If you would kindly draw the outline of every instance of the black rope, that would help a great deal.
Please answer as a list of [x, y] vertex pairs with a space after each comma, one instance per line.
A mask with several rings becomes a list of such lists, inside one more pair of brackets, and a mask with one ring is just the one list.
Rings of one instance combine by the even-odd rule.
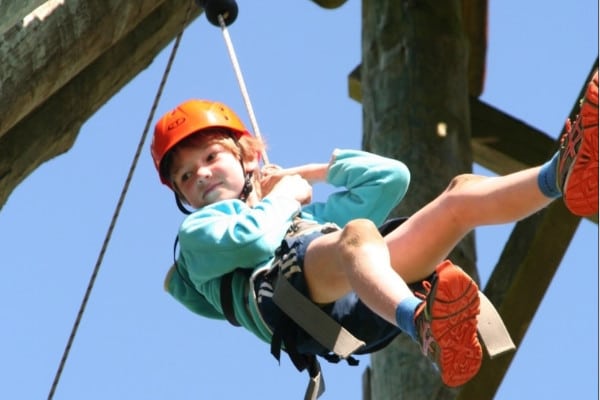
[[191, 11], [192, 2], [190, 1], [186, 11], [182, 29], [176, 37], [171, 54], [164, 72], [156, 95], [149, 114], [142, 136], [140, 140], [115, 210], [95, 266], [89, 281], [88, 286], [81, 304], [58, 368], [48, 396], [48, 400], [52, 399], [58, 384], [67, 359], [88, 301], [113, 231], [137, 164], [157, 107], [165, 85], [184, 31], [186, 25]]

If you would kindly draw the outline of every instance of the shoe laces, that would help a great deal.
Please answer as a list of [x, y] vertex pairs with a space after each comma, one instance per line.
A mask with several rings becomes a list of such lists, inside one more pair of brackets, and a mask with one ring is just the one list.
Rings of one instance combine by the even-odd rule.
[[415, 323], [417, 326], [418, 335], [422, 354], [435, 360], [435, 346], [431, 346], [436, 342], [431, 333], [431, 316], [429, 310], [429, 306], [428, 297], [432, 290], [433, 286], [431, 282], [426, 280], [422, 282], [423, 291], [415, 291], [415, 296], [423, 300], [423, 303], [420, 305], [415, 314]]

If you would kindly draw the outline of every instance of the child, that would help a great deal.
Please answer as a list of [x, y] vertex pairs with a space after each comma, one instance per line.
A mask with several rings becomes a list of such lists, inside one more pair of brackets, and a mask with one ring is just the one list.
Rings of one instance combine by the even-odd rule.
[[[478, 372], [483, 354], [477, 335], [478, 287], [467, 274], [444, 258], [467, 233], [479, 225], [515, 222], [545, 207], [561, 194], [568, 208], [577, 215], [590, 215], [598, 212], [598, 79], [597, 72], [586, 93], [578, 119], [567, 127], [559, 152], [546, 164], [501, 177], [485, 177], [468, 174], [457, 176], [442, 194], [402, 223], [377, 229], [406, 193], [410, 173], [401, 162], [361, 151], [335, 150], [330, 162], [283, 169], [268, 164], [260, 171], [259, 160], [265, 144], [251, 136], [235, 113], [222, 103], [191, 99], [163, 116], [157, 123], [151, 148], [153, 159], [162, 182], [174, 191], [178, 206], [188, 214], [178, 233], [180, 252], [165, 281], [166, 290], [189, 309], [205, 317], [223, 319], [241, 325], [272, 346], [272, 351], [277, 357], [282, 346], [299, 369], [311, 368], [310, 361], [316, 355], [331, 358], [330, 351], [288, 318], [273, 302], [274, 283], [282, 277], [365, 344], [355, 354], [371, 353], [385, 346], [400, 332], [407, 333], [438, 366], [443, 382], [450, 387], [463, 385]], [[326, 202], [311, 202], [311, 183], [321, 181], [346, 189], [329, 196]]]

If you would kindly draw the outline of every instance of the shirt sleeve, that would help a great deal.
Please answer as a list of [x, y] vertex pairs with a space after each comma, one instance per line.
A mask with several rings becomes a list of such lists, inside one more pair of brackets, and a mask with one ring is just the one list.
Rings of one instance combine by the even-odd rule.
[[166, 277], [164, 284], [165, 290], [178, 301], [191, 311], [202, 316], [213, 319], [225, 319], [225, 317], [208, 301], [206, 297], [195, 288], [192, 283], [187, 280], [189, 278], [182, 276], [182, 272], [178, 271], [176, 266], [173, 265], [170, 269]]
[[317, 203], [307, 206], [306, 210], [316, 216], [318, 220], [333, 222], [341, 226], [353, 219], [360, 218], [368, 218], [378, 225], [384, 222], [392, 210], [403, 198], [407, 192], [410, 180], [410, 173], [405, 164], [397, 160], [358, 150], [338, 150], [334, 150], [332, 159], [327, 176], [327, 182], [333, 186], [344, 189], [330, 194], [325, 202]]
[[179, 260], [184, 263], [192, 281], [197, 285], [221, 276], [239, 267], [246, 268], [253, 268], [268, 261], [279, 246], [293, 218], [300, 211], [300, 203], [293, 199], [281, 196], [267, 196], [254, 207], [249, 207], [241, 200], [227, 200], [204, 207], [188, 216], [182, 224], [179, 232], [180, 250]]

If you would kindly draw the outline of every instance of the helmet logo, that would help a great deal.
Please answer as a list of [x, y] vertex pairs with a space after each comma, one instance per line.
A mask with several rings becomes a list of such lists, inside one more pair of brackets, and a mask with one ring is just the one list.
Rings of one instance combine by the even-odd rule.
[[167, 127], [167, 130], [171, 130], [176, 128], [185, 123], [186, 119], [186, 118], [182, 116], [169, 123]]

